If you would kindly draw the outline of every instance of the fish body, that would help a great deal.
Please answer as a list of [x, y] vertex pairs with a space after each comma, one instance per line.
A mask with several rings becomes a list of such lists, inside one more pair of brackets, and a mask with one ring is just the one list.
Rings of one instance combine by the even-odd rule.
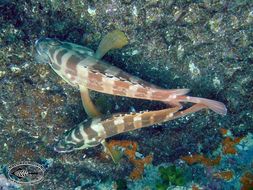
[[55, 151], [63, 153], [64, 152], [70, 152], [74, 150], [78, 150], [96, 146], [100, 144], [104, 140], [115, 135], [129, 131], [135, 130], [141, 128], [151, 126], [155, 124], [165, 122], [175, 118], [175, 114], [181, 107], [173, 107], [175, 108], [170, 108], [162, 110], [154, 111], [148, 111], [136, 113], [119, 114], [115, 114], [110, 116], [104, 116], [86, 120], [82, 122], [78, 125], [66, 133], [63, 137], [58, 143], [55, 148]]
[[177, 105], [181, 102], [188, 102], [205, 104], [208, 108], [221, 115], [226, 115], [227, 110], [224, 104], [220, 102], [208, 99], [188, 96], [185, 95], [190, 89], [162, 89], [137, 77], [131, 75], [116, 67], [105, 62], [100, 59], [96, 58], [96, 53], [92, 50], [86, 47], [68, 42], [62, 42], [56, 39], [46, 38], [38, 39], [35, 46], [39, 56], [47, 61], [55, 72], [60, 76], [69, 84], [80, 89], [84, 89], [87, 88], [95, 91], [113, 95], [122, 96], [141, 99], [161, 101], [171, 105]]
[[97, 146], [108, 138], [119, 134], [138, 129], [151, 126], [157, 124], [162, 123], [187, 115], [187, 114], [196, 112], [207, 107], [202, 104], [196, 104], [191, 107], [184, 110], [179, 110], [182, 108], [180, 106], [176, 106], [172, 108], [170, 108], [154, 111], [144, 111], [137, 113], [116, 114], [112, 115], [103, 116], [91, 119], [86, 120], [82, 122], [78, 125], [67, 132], [62, 137], [58, 142], [54, 149], [60, 153], [71, 152], [75, 150], [79, 150]]
[[[118, 68], [103, 61], [101, 59], [109, 50], [122, 47], [126, 42], [125, 36], [119, 31], [113, 31], [105, 36], [101, 42], [96, 52], [86, 47], [67, 42], [62, 42], [55, 39], [45, 38], [37, 40], [35, 45], [40, 59], [48, 62], [54, 71], [66, 81], [70, 85], [76, 87], [80, 90], [83, 104], [85, 111], [91, 118], [84, 121], [63, 135], [55, 147], [56, 152], [69, 152], [76, 150], [83, 149], [96, 146], [101, 143], [106, 147], [105, 139], [118, 134], [164, 122], [198, 111], [204, 108], [208, 108], [222, 115], [226, 115], [227, 109], [223, 103], [214, 100], [184, 95], [190, 90], [186, 89], [162, 89], [139, 78], [131, 75]], [[100, 92], [113, 95], [150, 100], [161, 101], [173, 107], [156, 111], [147, 111], [136, 113], [117, 114], [104, 116], [98, 111], [89, 96], [89, 90]], [[195, 104], [189, 108], [183, 110], [182, 102], [190, 102]]]
[[113, 95], [150, 100], [155, 100], [168, 103], [172, 105], [181, 102], [202, 103], [217, 113], [226, 116], [227, 110], [224, 104], [220, 102], [203, 98], [193, 97], [184, 95], [190, 90], [186, 89], [169, 89], [171, 90], [162, 89], [139, 78], [131, 75], [116, 67], [105, 62], [100, 59], [96, 58], [94, 51], [86, 47], [67, 42], [62, 42], [58, 40], [49, 38], [44, 38], [37, 41], [35, 46], [40, 58], [49, 63], [53, 70], [69, 84], [80, 89], [85, 88], [99, 92]]
[[62, 42], [55, 39], [45, 38], [37, 41], [36, 44], [36, 50], [41, 56], [46, 58], [55, 72], [60, 76], [69, 84], [76, 87], [84, 86], [91, 90], [114, 95], [135, 98], [168, 102], [177, 98], [177, 96], [186, 94], [189, 90], [187, 89], [174, 89], [169, 90], [158, 88], [151, 84], [137, 77], [131, 75], [116, 67], [96, 58], [94, 52], [87, 48], [74, 44], [66, 42]]

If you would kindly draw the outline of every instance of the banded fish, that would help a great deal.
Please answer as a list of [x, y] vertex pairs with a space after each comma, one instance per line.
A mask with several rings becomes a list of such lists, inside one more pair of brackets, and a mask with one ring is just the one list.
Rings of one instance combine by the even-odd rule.
[[69, 84], [76, 87], [85, 86], [89, 89], [103, 93], [116, 95], [121, 96], [125, 96], [133, 98], [137, 98], [151, 100], [170, 101], [178, 95], [186, 94], [189, 90], [187, 89], [181, 89], [167, 90], [155, 88], [150, 84], [142, 80], [123, 71], [122, 70], [99, 59], [97, 59], [91, 51], [81, 51], [84, 49], [79, 49], [75, 44], [64, 42], [54, 39], [44, 38], [46, 39], [40, 39], [36, 44], [37, 50], [39, 54], [48, 59], [50, 65], [55, 72], [60, 76]]
[[204, 108], [208, 108], [202, 104], [196, 104], [191, 107], [180, 112], [181, 107], [177, 106], [170, 108], [154, 111], [144, 111], [137, 113], [116, 114], [109, 116], [108, 115], [86, 120], [82, 122], [64, 134], [62, 138], [58, 142], [54, 148], [55, 151], [61, 153], [71, 152], [75, 150], [79, 150], [97, 146], [97, 145], [101, 144], [105, 145], [105, 139], [119, 134], [138, 129], [151, 126], [159, 123], [163, 123], [186, 115], [190, 113], [196, 112]]
[[94, 117], [101, 115], [97, 110], [90, 99], [85, 99], [89, 93], [88, 89], [108, 94], [133, 98], [161, 101], [171, 105], [181, 104], [178, 102], [187, 102], [204, 104], [212, 110], [219, 114], [225, 115], [227, 111], [225, 105], [220, 102], [203, 98], [185, 96], [189, 91], [189, 89], [163, 89], [129, 74], [120, 69], [101, 60], [105, 53], [112, 49], [120, 48], [127, 44], [127, 39], [123, 33], [117, 30], [106, 35], [101, 42], [96, 52], [86, 47], [68, 42], [63, 42], [56, 39], [48, 38], [42, 38], [36, 41], [35, 46], [40, 58], [48, 62], [54, 71], [60, 76], [69, 84], [80, 89], [83, 105], [89, 116]]

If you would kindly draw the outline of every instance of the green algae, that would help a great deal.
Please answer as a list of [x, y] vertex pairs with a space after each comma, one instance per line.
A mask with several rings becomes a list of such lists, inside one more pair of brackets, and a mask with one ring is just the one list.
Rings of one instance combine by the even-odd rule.
[[[89, 184], [95, 184], [108, 176], [124, 178], [126, 170], [130, 167], [128, 163], [116, 167], [110, 162], [104, 162], [99, 158], [100, 148], [74, 154], [60, 155], [56, 154], [51, 150], [54, 139], [60, 134], [85, 118], [82, 107], [79, 92], [67, 86], [45, 65], [39, 65], [33, 59], [33, 45], [35, 40], [44, 36], [57, 38], [85, 45], [95, 49], [104, 34], [118, 27], [127, 33], [131, 40], [130, 45], [120, 51], [114, 51], [109, 54], [107, 59], [124, 70], [162, 87], [171, 88], [186, 87], [192, 89], [192, 95], [207, 97], [222, 101], [228, 106], [229, 113], [227, 117], [221, 117], [204, 113], [195, 114], [196, 117], [186, 117], [165, 125], [174, 127], [167, 129], [160, 127], [125, 134], [120, 137], [138, 140], [143, 143], [142, 148], [147, 154], [152, 151], [157, 159], [157, 164], [166, 164], [178, 158], [186, 152], [193, 152], [199, 144], [206, 153], [217, 148], [221, 140], [217, 128], [222, 127], [230, 128], [235, 134], [244, 134], [252, 130], [252, 70], [253, 50], [252, 45], [253, 17], [252, 0], [236, 1], [182, 1], [162, 0], [149, 2], [125, 0], [121, 1], [83, 1], [79, 0], [71, 1], [48, 0], [44, 1], [16, 1], [0, 0], [0, 78], [1, 82], [0, 105], [1, 111], [0, 115], [1, 141], [3, 148], [0, 152], [0, 162], [6, 164], [13, 159], [16, 150], [24, 146], [30, 146], [43, 157], [55, 159], [51, 169], [47, 171], [47, 178], [38, 189], [73, 189], [86, 180], [88, 185], [81, 187], [87, 190]], [[133, 105], [133, 100], [118, 101], [113, 97], [108, 97], [103, 95], [105, 100], [98, 100], [98, 105], [102, 101], [103, 113], [113, 109], [115, 103], [119, 105], [116, 111], [127, 111], [129, 105]], [[142, 101], [135, 101], [135, 107], [143, 108]], [[60, 104], [55, 104], [56, 95], [60, 93]], [[74, 179], [69, 177], [72, 172], [79, 176]], [[133, 56], [123, 52], [139, 52]], [[138, 189], [144, 188], [148, 181], [144, 182]], [[30, 115], [24, 115], [28, 109], [32, 110]], [[248, 157], [239, 155], [242, 162]], [[48, 109], [47, 117], [40, 117]], [[175, 134], [177, 138], [171, 138], [171, 134]], [[205, 178], [201, 179], [206, 182], [211, 179]], [[89, 159], [83, 159], [85, 153]], [[40, 140], [47, 136], [45, 142]]]
[[116, 185], [116, 190], [126, 190], [127, 188], [127, 181], [124, 179], [119, 179], [115, 181]]
[[169, 187], [173, 185], [174, 186], [184, 186], [186, 184], [186, 180], [184, 176], [184, 170], [180, 168], [178, 168], [174, 165], [166, 167], [162, 167], [164, 166], [159, 167], [159, 171], [162, 181], [162, 183], [158, 183], [156, 186], [158, 190], [165, 190]]

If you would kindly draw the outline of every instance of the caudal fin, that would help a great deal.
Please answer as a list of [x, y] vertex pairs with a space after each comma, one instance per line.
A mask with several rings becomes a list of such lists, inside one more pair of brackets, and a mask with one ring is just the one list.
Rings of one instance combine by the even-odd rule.
[[208, 108], [221, 115], [226, 115], [227, 113], [227, 109], [225, 105], [221, 102], [217, 101], [204, 98], [195, 97], [187, 96], [180, 96], [174, 101], [184, 102], [199, 103], [204, 105], [208, 107]]

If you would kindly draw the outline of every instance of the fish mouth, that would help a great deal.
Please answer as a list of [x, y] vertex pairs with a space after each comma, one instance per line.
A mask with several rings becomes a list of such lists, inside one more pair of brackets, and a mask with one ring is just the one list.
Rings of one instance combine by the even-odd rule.
[[40, 50], [41, 46], [40, 48], [40, 42], [41, 42], [43, 38], [40, 38], [36, 40], [35, 43], [35, 47], [36, 51], [40, 56], [42, 54]]
[[69, 153], [75, 151], [73, 149], [71, 150], [62, 149], [58, 147], [54, 147], [54, 151], [58, 153]]

